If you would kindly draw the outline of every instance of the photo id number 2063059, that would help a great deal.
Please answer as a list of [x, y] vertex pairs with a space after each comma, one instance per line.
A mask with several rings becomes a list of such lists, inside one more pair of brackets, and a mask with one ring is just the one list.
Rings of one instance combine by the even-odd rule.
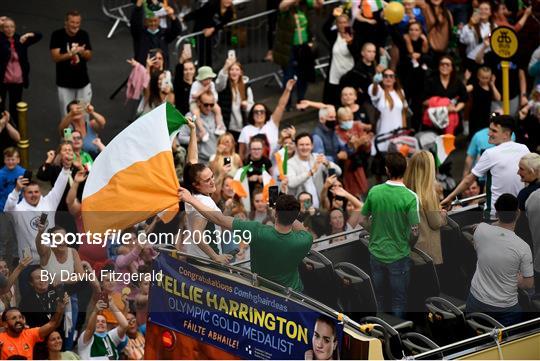
[[189, 230], [183, 230], [182, 233], [183, 244], [209, 244], [213, 243], [232, 244], [240, 244], [241, 242], [249, 244], [252, 238], [250, 230], [226, 230], [222, 231], [214, 230], [202, 230], [204, 231], [196, 230], [193, 231]]

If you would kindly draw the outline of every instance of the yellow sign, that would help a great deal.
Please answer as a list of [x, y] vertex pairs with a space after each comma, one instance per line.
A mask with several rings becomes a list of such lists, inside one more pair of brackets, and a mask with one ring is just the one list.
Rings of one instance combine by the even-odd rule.
[[492, 33], [490, 38], [490, 42], [491, 48], [497, 56], [503, 59], [509, 59], [517, 53], [518, 47], [518, 41], [517, 36], [514, 30], [508, 27], [500, 26], [495, 29]]

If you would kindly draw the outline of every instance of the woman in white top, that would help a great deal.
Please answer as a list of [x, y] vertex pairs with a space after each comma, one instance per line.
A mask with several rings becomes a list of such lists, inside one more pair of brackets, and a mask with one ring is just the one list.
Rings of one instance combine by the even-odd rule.
[[[353, 47], [353, 37], [349, 19], [347, 15], [343, 13], [342, 7], [335, 7], [329, 18], [323, 26], [323, 33], [328, 41], [332, 46], [331, 53], [331, 57], [328, 80], [325, 86], [323, 98], [323, 103], [337, 105], [339, 102], [339, 83], [342, 76], [354, 67], [354, 61], [353, 54], [358, 53]], [[335, 21], [335, 29], [333, 26]]]
[[482, 1], [472, 15], [468, 24], [465, 25], [461, 31], [460, 38], [460, 42], [466, 45], [467, 60], [466, 65], [467, 69], [474, 73], [478, 67], [477, 62], [482, 58], [476, 57], [482, 49], [482, 54], [487, 52], [489, 49], [489, 37], [495, 26], [493, 21], [491, 5], [489, 1]]
[[[221, 237], [220, 232], [213, 223], [209, 223], [192, 205], [185, 203], [186, 219], [186, 230], [187, 237], [183, 241], [183, 252], [200, 257], [209, 258], [216, 262], [226, 264], [232, 259], [231, 255], [227, 254], [220, 254], [218, 241]], [[216, 190], [214, 175], [211, 169], [204, 164], [198, 163], [194, 164], [188, 163], [184, 170], [184, 187], [190, 191], [196, 198], [208, 207], [213, 209], [217, 212], [222, 212], [211, 197]], [[209, 239], [217, 243], [210, 244]]]
[[248, 125], [242, 128], [238, 141], [239, 143], [239, 154], [242, 159], [246, 159], [248, 155], [248, 146], [252, 137], [258, 134], [264, 134], [270, 145], [270, 152], [269, 156], [273, 155], [279, 148], [278, 142], [279, 136], [279, 126], [292, 90], [297, 81], [290, 79], [287, 83], [283, 92], [273, 113], [271, 113], [266, 105], [261, 103], [255, 103], [251, 109], [248, 116]]
[[[80, 258], [76, 249], [68, 247], [67, 243], [65, 241], [66, 232], [63, 228], [56, 226], [48, 231], [51, 242], [50, 246], [44, 244], [42, 236], [46, 225], [38, 224], [38, 232], [35, 240], [36, 246], [40, 259], [40, 264], [42, 268], [50, 273], [55, 275], [57, 280], [59, 279], [63, 271], [69, 272], [70, 276], [77, 274], [81, 277], [84, 273]], [[61, 283], [71, 283], [73, 282], [63, 282]]]
[[250, 111], [254, 104], [252, 89], [247, 84], [248, 78], [244, 76], [244, 72], [241, 64], [234, 58], [227, 58], [223, 67], [219, 72], [215, 84], [217, 92], [219, 92], [219, 103], [222, 110], [223, 118], [226, 127], [234, 136], [235, 140], [238, 139], [240, 133], [244, 125], [244, 117]]
[[[376, 135], [383, 134], [402, 127], [406, 127], [406, 115], [407, 105], [404, 93], [394, 71], [390, 69], [385, 69], [382, 74], [382, 81], [380, 85], [374, 78], [374, 83], [369, 86], [368, 90], [372, 103], [380, 112], [380, 117], [376, 129]], [[388, 147], [388, 142], [384, 142], [377, 145], [380, 152], [386, 152]], [[372, 151], [372, 155], [376, 154], [375, 146], [373, 141]]]

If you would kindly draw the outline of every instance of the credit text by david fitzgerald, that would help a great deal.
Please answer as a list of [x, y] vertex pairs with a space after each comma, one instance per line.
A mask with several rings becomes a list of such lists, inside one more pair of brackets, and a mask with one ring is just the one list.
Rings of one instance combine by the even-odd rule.
[[68, 270], [62, 270], [59, 272], [52, 272], [42, 269], [40, 272], [40, 277], [41, 281], [45, 281], [51, 284], [58, 282], [67, 282], [90, 281], [90, 282], [97, 281], [101, 282], [105, 279], [111, 282], [120, 282], [125, 284], [141, 282], [141, 281], [156, 282], [161, 282], [163, 275], [162, 271], [157, 272], [154, 270], [148, 273], [126, 273], [103, 269], [99, 274], [88, 272], [80, 274], [75, 272], [71, 272]]

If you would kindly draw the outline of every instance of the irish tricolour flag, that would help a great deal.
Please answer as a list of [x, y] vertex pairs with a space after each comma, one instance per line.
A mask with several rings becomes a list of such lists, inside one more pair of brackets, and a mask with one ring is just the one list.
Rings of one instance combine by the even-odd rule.
[[231, 185], [236, 195], [240, 198], [243, 205], [246, 211], [249, 211], [251, 207], [250, 198], [249, 186], [247, 174], [250, 168], [251, 168], [251, 164], [250, 164], [238, 169], [236, 172]]
[[266, 202], [270, 201], [269, 200], [269, 187], [273, 186], [277, 184], [275, 179], [269, 174], [263, 165], [262, 173], [263, 187], [263, 193], [262, 191], [263, 199]]
[[363, 16], [369, 19], [373, 19], [373, 13], [383, 9], [384, 5], [384, 1], [380, 0], [362, 0], [362, 10]]
[[283, 146], [279, 151], [274, 154], [276, 160], [276, 164], [279, 172], [279, 179], [282, 180], [287, 174], [288, 151], [288, 146]]
[[170, 220], [178, 210], [178, 189], [179, 185], [174, 166], [171, 148], [171, 136], [187, 121], [171, 104], [165, 103], [139, 118], [115, 137], [96, 159], [85, 184], [82, 202], [82, 216], [85, 230], [95, 233], [103, 233], [108, 229], [122, 230], [166, 210], [161, 216], [164, 221]]
[[440, 135], [436, 138], [435, 147], [436, 152], [435, 153], [435, 162], [437, 167], [444, 163], [444, 162], [452, 151], [455, 150], [455, 136], [451, 134], [443, 134], [445, 135]]

